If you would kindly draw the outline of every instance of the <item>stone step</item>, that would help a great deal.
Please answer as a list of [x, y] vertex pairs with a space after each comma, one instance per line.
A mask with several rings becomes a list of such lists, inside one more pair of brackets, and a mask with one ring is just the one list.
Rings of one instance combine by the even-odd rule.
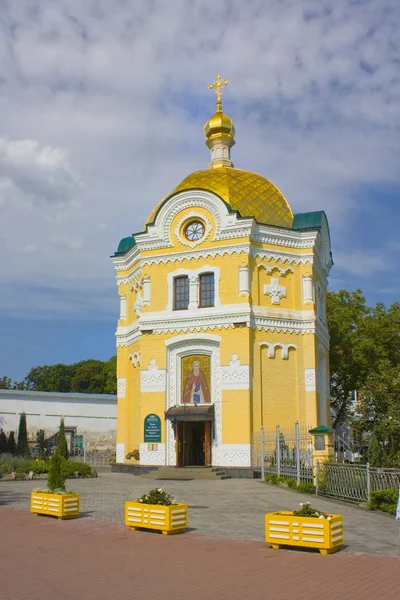
[[200, 467], [187, 467], [183, 468], [169, 467], [160, 467], [160, 468], [140, 476], [143, 478], [157, 480], [191, 480], [195, 479], [210, 480], [219, 480], [230, 479], [231, 477], [227, 472], [222, 469], [215, 469]]

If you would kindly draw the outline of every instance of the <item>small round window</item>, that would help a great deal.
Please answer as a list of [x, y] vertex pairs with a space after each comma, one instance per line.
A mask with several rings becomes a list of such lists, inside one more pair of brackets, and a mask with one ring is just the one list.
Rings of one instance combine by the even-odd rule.
[[190, 242], [197, 241], [202, 238], [205, 232], [205, 228], [204, 224], [200, 221], [192, 221], [186, 226], [184, 230], [185, 236]]

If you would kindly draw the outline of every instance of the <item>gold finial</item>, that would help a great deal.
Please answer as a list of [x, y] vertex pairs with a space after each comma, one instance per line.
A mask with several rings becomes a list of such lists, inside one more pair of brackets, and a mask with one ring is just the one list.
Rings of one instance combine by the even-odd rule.
[[215, 91], [217, 98], [216, 111], [218, 112], [222, 112], [222, 103], [221, 98], [222, 96], [221, 87], [226, 86], [229, 82], [228, 80], [222, 81], [221, 82], [220, 76], [221, 75], [217, 74], [215, 82], [209, 85], [208, 84], [208, 89], [215, 89]]

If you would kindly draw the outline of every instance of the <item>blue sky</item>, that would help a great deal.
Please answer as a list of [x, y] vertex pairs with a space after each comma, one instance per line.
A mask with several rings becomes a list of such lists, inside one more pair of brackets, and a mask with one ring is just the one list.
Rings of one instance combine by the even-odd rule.
[[207, 167], [209, 157], [201, 128], [214, 109], [214, 96], [207, 88], [217, 73], [231, 81], [224, 95], [224, 109], [234, 120], [237, 132], [232, 158], [236, 166], [262, 173], [282, 190], [295, 212], [325, 209], [330, 223], [334, 262], [330, 280], [330, 288], [363, 289], [369, 302], [392, 303], [400, 299], [399, 135], [400, 117], [400, 8], [397, 1], [303, 0], [193, 0], [138, 2], [131, 0], [55, 0], [0, 2], [0, 253], [0, 373], [21, 380], [33, 365], [60, 362], [73, 362], [91, 357], [106, 359], [114, 353], [118, 302], [113, 269], [109, 258], [121, 238], [141, 228], [152, 208], [190, 172]]

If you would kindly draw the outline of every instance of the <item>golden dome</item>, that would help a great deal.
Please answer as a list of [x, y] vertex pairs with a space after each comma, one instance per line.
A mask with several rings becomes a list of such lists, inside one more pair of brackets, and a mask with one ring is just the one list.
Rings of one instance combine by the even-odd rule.
[[207, 122], [204, 127], [204, 134], [208, 139], [215, 135], [225, 134], [233, 138], [235, 134], [235, 128], [231, 118], [221, 111], [217, 111]]
[[231, 167], [223, 167], [216, 169], [211, 169], [194, 172], [183, 180], [154, 210], [147, 220], [146, 224], [152, 223], [159, 208], [172, 194], [188, 189], [203, 189], [213, 192], [218, 195], [229, 205], [231, 209], [239, 212], [242, 217], [253, 217], [260, 223], [268, 224], [291, 228], [293, 221], [293, 214], [289, 205], [285, 198], [275, 185], [265, 178], [255, 173]]

